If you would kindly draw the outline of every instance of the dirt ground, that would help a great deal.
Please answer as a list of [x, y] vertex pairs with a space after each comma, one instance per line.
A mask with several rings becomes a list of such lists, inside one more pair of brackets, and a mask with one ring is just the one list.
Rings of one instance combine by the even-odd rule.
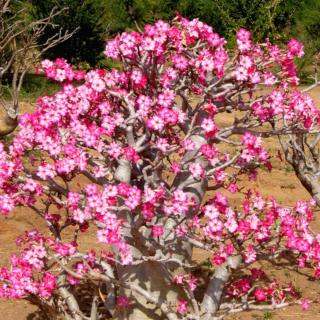
[[[256, 182], [245, 183], [245, 187], [255, 187], [265, 196], [270, 195], [274, 196], [279, 203], [285, 206], [292, 206], [299, 199], [309, 199], [310, 197], [293, 173], [290, 167], [283, 162], [273, 160], [274, 168], [271, 173], [262, 170]], [[40, 219], [35, 217], [31, 211], [25, 208], [18, 208], [14, 213], [7, 218], [0, 216], [0, 265], [7, 265], [9, 254], [15, 251], [15, 239], [25, 231], [36, 227], [42, 229], [43, 223]], [[229, 316], [229, 320], [265, 320], [269, 319], [286, 320], [304, 319], [307, 320], [320, 320], [320, 303], [314, 303], [308, 311], [302, 311], [300, 306], [294, 305], [278, 311], [262, 312], [253, 311]], [[302, 294], [309, 298], [320, 301], [320, 282], [312, 279], [309, 271], [299, 274], [293, 270], [283, 271], [283, 266], [273, 266], [266, 264], [264, 266], [270, 275], [277, 275], [287, 283], [291, 281], [297, 286]], [[42, 320], [44, 316], [37, 312], [37, 308], [29, 303], [24, 301], [0, 300], [0, 320]], [[276, 139], [268, 139], [265, 145], [274, 156], [280, 149]], [[82, 239], [83, 246], [89, 248], [91, 244], [95, 243], [95, 237], [86, 236], [86, 238]], [[320, 107], [320, 88], [318, 87], [310, 93]], [[23, 104], [21, 112], [31, 111], [33, 107], [28, 104]], [[314, 231], [320, 232], [320, 216], [314, 224]], [[194, 257], [199, 260], [203, 259], [202, 252], [195, 252]], [[237, 196], [233, 195], [234, 201], [237, 201]]]

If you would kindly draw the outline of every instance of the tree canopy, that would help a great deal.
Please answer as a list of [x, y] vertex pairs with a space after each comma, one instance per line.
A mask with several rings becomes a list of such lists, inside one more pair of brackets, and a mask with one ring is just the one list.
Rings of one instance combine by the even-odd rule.
[[[254, 40], [259, 41], [269, 38], [273, 41], [282, 42], [293, 36], [308, 42], [306, 49], [312, 55], [320, 49], [319, 33], [320, 17], [319, 18], [320, 0], [100, 0], [50, 0], [46, 1], [38, 0], [31, 0], [33, 7], [33, 15], [38, 18], [47, 15], [53, 7], [68, 7], [69, 11], [57, 17], [55, 22], [60, 25], [66, 30], [72, 30], [79, 27], [77, 34], [66, 42], [54, 48], [47, 53], [47, 57], [52, 58], [61, 56], [69, 60], [73, 63], [86, 62], [92, 65], [97, 65], [102, 58], [101, 54], [106, 39], [126, 30], [136, 30], [158, 19], [172, 19], [178, 12], [186, 18], [198, 18], [213, 27], [215, 31], [226, 38], [230, 47], [234, 46], [234, 33], [242, 27], [251, 30]], [[53, 28], [45, 33], [42, 40], [48, 39], [54, 32]]]
[[[107, 28], [107, 22], [103, 20], [106, 7], [104, 5], [103, 1], [95, 0], [86, 0], [82, 1], [76, 0], [49, 0], [45, 1], [39, 0], [32, 0], [33, 8], [32, 15], [37, 18], [41, 18], [47, 15], [54, 7], [63, 8], [67, 7], [69, 9], [57, 17], [54, 22], [65, 30], [72, 30], [79, 29], [75, 36], [63, 43], [48, 51], [45, 57], [51, 58], [56, 57], [64, 57], [73, 63], [86, 62], [94, 66], [101, 57], [106, 36], [105, 32]], [[49, 28], [43, 35], [41, 39], [43, 41], [51, 37], [55, 32], [55, 28]]]

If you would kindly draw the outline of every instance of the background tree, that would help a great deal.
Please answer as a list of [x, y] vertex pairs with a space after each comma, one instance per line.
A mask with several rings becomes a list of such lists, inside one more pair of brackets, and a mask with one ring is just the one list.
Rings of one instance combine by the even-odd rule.
[[[100, 60], [106, 37], [106, 32], [108, 28], [109, 22], [102, 19], [105, 16], [107, 8], [105, 1], [95, 0], [50, 0], [46, 1], [38, 0], [32, 0], [33, 10], [33, 15], [35, 19], [40, 19], [47, 16], [54, 8], [60, 9], [65, 8], [69, 9], [54, 17], [53, 23], [60, 25], [64, 33], [73, 30], [78, 29], [77, 33], [66, 41], [47, 51], [42, 58], [49, 58], [62, 57], [68, 59], [71, 63], [76, 64], [84, 62], [94, 65]], [[55, 32], [54, 28], [47, 28], [41, 36], [39, 40], [42, 42], [48, 40]]]
[[[56, 27], [53, 23], [53, 19], [62, 13], [64, 9], [58, 10], [54, 9], [41, 19], [35, 20], [30, 18], [28, 8], [25, 4], [19, 1], [4, 0], [0, 0], [0, 101], [1, 105], [4, 109], [4, 115], [0, 120], [0, 136], [5, 135], [14, 130], [17, 124], [17, 116], [19, 105], [19, 94], [25, 77], [28, 71], [38, 63], [40, 58], [44, 53], [58, 44], [68, 39], [72, 36], [72, 32], [64, 32]], [[51, 37], [43, 41], [39, 40], [41, 36], [49, 26], [55, 30]], [[4, 96], [10, 95], [9, 99]]]
[[104, 18], [105, 23], [109, 25], [110, 35], [114, 35], [127, 29], [135, 29], [140, 26], [143, 28], [144, 24], [154, 22], [158, 14], [161, 7], [161, 1], [149, 0], [144, 1], [140, 0], [109, 0], [105, 1], [106, 11]]
[[305, 0], [299, 10], [296, 10], [295, 17], [295, 22], [292, 28], [286, 30], [286, 33], [290, 36], [296, 37], [305, 44], [305, 55], [302, 60], [297, 61], [299, 72], [304, 81], [310, 81], [315, 72], [318, 72], [319, 64], [320, 40], [320, 14], [319, 16], [320, 8], [320, 0]]
[[[239, 1], [233, 0], [198, 0], [179, 0], [175, 1], [169, 0], [105, 0], [101, 1], [93, 0], [82, 1], [78, 0], [52, 0], [46, 1], [32, 0], [35, 9], [34, 13], [35, 17], [43, 17], [55, 6], [62, 7], [69, 6], [69, 13], [65, 13], [56, 18], [56, 22], [63, 26], [64, 30], [69, 30], [79, 27], [80, 31], [69, 41], [49, 51], [45, 57], [65, 57], [73, 63], [86, 62], [95, 66], [103, 60], [101, 54], [105, 39], [125, 30], [136, 30], [143, 27], [147, 23], [152, 23], [158, 19], [172, 19], [177, 11], [187, 18], [198, 18], [212, 26], [216, 31], [227, 39], [230, 47], [234, 46], [234, 35], [237, 30], [242, 27], [252, 30], [254, 40], [261, 41], [267, 37], [274, 41], [281, 43], [293, 35], [301, 40], [305, 39], [312, 40], [313, 45], [307, 46], [307, 57], [312, 56], [314, 51], [316, 39], [318, 39], [317, 30], [317, 6], [319, 6], [319, 0], [243, 0]], [[52, 32], [48, 28], [42, 39], [48, 38]], [[301, 65], [310, 63], [310, 59], [301, 61]]]
[[224, 36], [228, 39], [233, 38], [236, 31], [242, 27], [252, 30], [253, 37], [258, 41], [262, 41], [267, 37], [273, 40], [277, 40], [282, 37], [283, 30], [294, 22], [295, 12], [303, 6], [303, 1], [293, 0], [265, 0], [261, 1], [257, 0], [229, 0], [218, 0], [214, 1], [206, 0], [195, 1], [191, 0], [181, 0], [176, 2], [176, 8], [182, 15], [194, 18], [198, 18], [213, 26], [216, 31]]

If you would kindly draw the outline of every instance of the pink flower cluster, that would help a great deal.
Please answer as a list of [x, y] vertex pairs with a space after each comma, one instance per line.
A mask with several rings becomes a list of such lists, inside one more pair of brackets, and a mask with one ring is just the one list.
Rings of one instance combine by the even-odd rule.
[[[5, 298], [22, 298], [31, 294], [34, 295], [38, 295], [45, 299], [49, 298], [53, 293], [57, 286], [57, 281], [56, 276], [51, 273], [44, 270], [44, 262], [47, 257], [47, 250], [44, 246], [44, 237], [36, 231], [28, 232], [25, 237], [18, 240], [20, 244], [26, 243], [26, 247], [20, 256], [12, 255], [11, 258], [11, 265], [10, 269], [4, 268], [0, 268], [0, 281], [3, 283], [0, 287], [0, 297]], [[40, 271], [44, 271], [43, 273], [39, 273]]]
[[318, 125], [320, 121], [320, 116], [319, 111], [316, 107], [313, 100], [308, 95], [304, 94], [297, 90], [290, 92], [283, 92], [277, 89], [271, 92], [263, 101], [258, 101], [253, 103], [252, 108], [255, 115], [263, 122], [273, 119], [278, 116], [282, 115], [287, 123], [297, 124], [302, 129], [310, 129], [312, 125]]
[[52, 79], [57, 81], [60, 82], [76, 80], [78, 81], [83, 80], [84, 76], [85, 75], [83, 71], [79, 70], [80, 71], [74, 71], [72, 67], [65, 59], [61, 58], [58, 58], [53, 62], [49, 60], [43, 60], [41, 65], [46, 75], [49, 79]]

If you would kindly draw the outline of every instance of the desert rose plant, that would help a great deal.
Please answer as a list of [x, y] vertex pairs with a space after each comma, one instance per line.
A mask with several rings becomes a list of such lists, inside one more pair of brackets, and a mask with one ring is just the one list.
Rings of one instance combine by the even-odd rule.
[[[320, 115], [310, 97], [295, 88], [298, 83], [294, 59], [303, 55], [303, 46], [297, 41], [292, 39], [284, 49], [270, 43], [256, 44], [251, 41], [249, 32], [242, 29], [237, 32], [237, 49], [227, 53], [226, 42], [207, 25], [195, 19], [191, 21], [178, 16], [170, 24], [162, 21], [146, 26], [143, 32], [123, 33], [106, 44], [105, 55], [115, 61], [119, 67], [111, 70], [98, 69], [87, 72], [76, 70], [64, 60], [43, 61], [42, 67], [48, 78], [61, 82], [61, 90], [52, 96], [39, 97], [36, 112], [20, 116], [20, 129], [10, 146], [0, 145], [0, 211], [4, 216], [21, 206], [30, 208], [46, 222], [47, 230], [30, 230], [17, 239], [19, 253], [11, 256], [11, 267], [0, 269], [0, 296], [5, 298], [28, 299], [37, 305], [51, 319], [97, 320], [102, 319], [223, 319], [227, 314], [249, 310], [272, 310], [300, 302], [307, 309], [309, 301], [299, 296], [293, 285], [269, 278], [255, 262], [265, 260], [273, 261], [289, 255], [299, 268], [312, 267], [316, 277], [320, 275], [320, 236], [311, 230], [313, 200], [306, 202], [300, 201], [292, 208], [280, 207], [274, 198], [263, 199], [256, 189], [243, 192], [242, 203], [233, 204], [228, 197], [233, 193], [240, 193], [238, 178], [254, 180], [261, 167], [271, 171], [270, 155], [263, 146], [263, 138], [273, 136], [295, 136], [317, 133]], [[96, 245], [85, 251], [80, 238], [96, 237]], [[206, 258], [195, 260], [193, 255], [197, 249]]]

